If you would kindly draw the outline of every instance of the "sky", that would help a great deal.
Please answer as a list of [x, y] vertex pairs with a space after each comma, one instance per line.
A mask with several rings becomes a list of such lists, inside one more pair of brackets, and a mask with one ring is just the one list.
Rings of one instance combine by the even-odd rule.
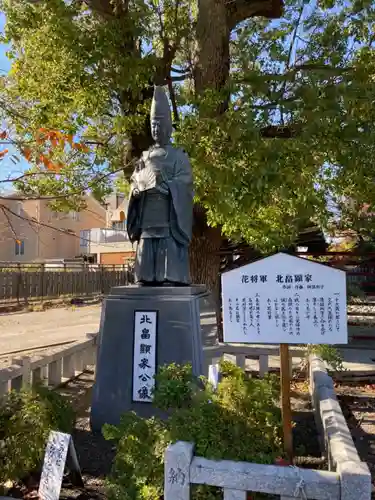
[[[3, 74], [3, 72], [8, 72], [10, 68], [10, 63], [6, 55], [7, 46], [4, 44], [0, 44], [0, 70]], [[0, 31], [3, 32], [5, 21], [5, 17], [3, 13], [0, 13]]]
[[[8, 145], [5, 147], [9, 150], [9, 154], [5, 156], [3, 160], [1, 160], [0, 165], [0, 181], [8, 178], [17, 175], [27, 168], [28, 163], [24, 160], [22, 160], [18, 163], [14, 165], [9, 156], [17, 151]], [[0, 43], [0, 74], [7, 73], [10, 69], [10, 62], [6, 55], [7, 50], [8, 46]], [[0, 13], [0, 31], [3, 32], [5, 21], [5, 17], [3, 13]], [[0, 190], [11, 190], [13, 185], [7, 184], [2, 183]], [[0, 146], [0, 151], [4, 148]]]

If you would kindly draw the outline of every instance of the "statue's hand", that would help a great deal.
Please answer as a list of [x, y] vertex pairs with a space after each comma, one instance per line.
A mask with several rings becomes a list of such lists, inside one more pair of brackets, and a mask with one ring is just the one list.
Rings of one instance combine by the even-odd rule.
[[157, 181], [159, 184], [162, 183], [167, 183], [167, 177], [165, 172], [163, 169], [159, 169], [155, 171], [155, 176], [156, 174]]
[[132, 192], [132, 195], [135, 197], [139, 197], [140, 195], [140, 191], [136, 188], [134, 188]]
[[163, 181], [159, 186], [160, 192], [162, 192], [164, 194], [168, 194], [169, 190], [169, 187], [167, 183]]

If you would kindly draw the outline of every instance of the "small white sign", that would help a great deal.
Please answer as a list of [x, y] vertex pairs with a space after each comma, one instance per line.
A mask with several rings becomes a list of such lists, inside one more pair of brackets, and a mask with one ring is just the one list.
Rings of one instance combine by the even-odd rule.
[[43, 467], [39, 487], [38, 495], [41, 500], [57, 500], [59, 499], [62, 482], [71, 436], [67, 434], [59, 432], [51, 431], [48, 440], [45, 452]]
[[157, 311], [136, 311], [134, 322], [134, 342], [133, 365], [133, 401], [148, 403], [152, 402], [152, 393], [155, 383], [154, 376], [156, 372], [156, 355], [157, 315]]
[[51, 431], [48, 440], [45, 452], [43, 467], [38, 492], [38, 498], [41, 500], [57, 500], [59, 499], [66, 462], [68, 457], [71, 463], [70, 468], [70, 472], [73, 477], [72, 482], [78, 486], [82, 487], [84, 486], [78, 461], [73, 441], [71, 435], [55, 431]]
[[218, 385], [219, 378], [219, 374], [220, 368], [218, 364], [213, 364], [215, 365], [209, 365], [208, 372], [208, 380], [212, 385], [215, 390], [217, 389]]
[[348, 343], [346, 300], [346, 272], [305, 259], [279, 253], [222, 274], [223, 318], [224, 341], [236, 343], [342, 344]]

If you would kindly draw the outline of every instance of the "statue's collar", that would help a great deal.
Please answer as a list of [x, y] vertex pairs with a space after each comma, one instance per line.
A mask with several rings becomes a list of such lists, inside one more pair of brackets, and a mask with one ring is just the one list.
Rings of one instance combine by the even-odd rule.
[[151, 146], [147, 153], [147, 157], [149, 158], [151, 153], [157, 149], [159, 150], [163, 150], [165, 153], [164, 158], [167, 158], [169, 153], [167, 146], [170, 144], [164, 145], [163, 146], [154, 144], [154, 145]]
[[158, 148], [162, 149], [167, 147], [171, 145], [171, 143], [169, 142], [165, 144], [161, 144], [155, 143], [150, 147], [153, 148]]

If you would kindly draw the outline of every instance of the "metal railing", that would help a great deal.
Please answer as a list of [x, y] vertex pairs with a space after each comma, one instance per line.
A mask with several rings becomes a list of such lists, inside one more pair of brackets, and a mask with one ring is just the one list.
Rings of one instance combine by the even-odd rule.
[[129, 242], [129, 238], [126, 230], [115, 229], [105, 228], [95, 228], [87, 230], [80, 230], [80, 249], [89, 248], [93, 245], [99, 245], [112, 243], [116, 243]]

